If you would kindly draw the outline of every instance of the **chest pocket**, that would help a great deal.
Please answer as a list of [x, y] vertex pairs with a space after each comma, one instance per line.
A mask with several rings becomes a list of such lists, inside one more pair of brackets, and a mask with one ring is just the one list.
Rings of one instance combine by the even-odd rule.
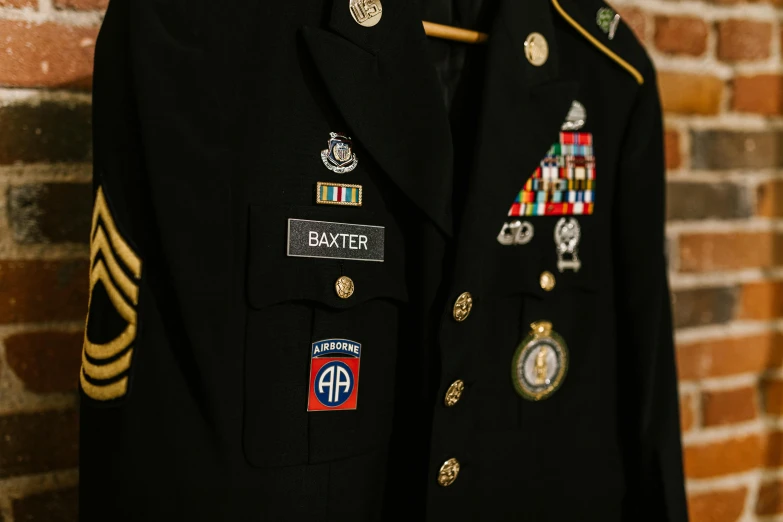
[[[405, 279], [404, 253], [397, 248], [402, 244], [399, 230], [388, 215], [375, 215], [361, 208], [280, 207], [271, 211], [264, 207], [251, 207], [247, 283], [248, 316], [245, 359], [244, 448], [247, 461], [258, 468], [320, 463], [350, 457], [371, 451], [386, 443], [390, 432], [393, 408], [395, 363], [399, 336], [401, 308], [408, 300]], [[293, 257], [286, 256], [288, 218], [381, 226], [385, 227], [385, 262]], [[308, 411], [312, 343], [329, 339], [342, 339], [361, 344], [358, 373], [353, 380], [358, 389], [356, 410]], [[354, 294], [345, 300], [338, 296], [335, 285], [341, 276], [349, 276], [354, 284]]]

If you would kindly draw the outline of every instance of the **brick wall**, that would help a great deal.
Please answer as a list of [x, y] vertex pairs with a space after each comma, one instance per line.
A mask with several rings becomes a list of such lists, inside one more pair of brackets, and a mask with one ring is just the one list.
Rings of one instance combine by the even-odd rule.
[[729, 0], [695, 1], [647, 0], [614, 0], [616, 6], [631, 25], [657, 64], [667, 130], [666, 139], [669, 188], [668, 231], [681, 389], [681, 401], [690, 510], [693, 522], [783, 521], [783, 219], [783, 65], [781, 61], [781, 2]]
[[87, 297], [87, 245], [91, 204], [90, 85], [94, 44], [106, 0], [0, 0], [0, 519], [4, 522], [75, 522], [77, 497], [78, 415], [76, 389]]
[[[690, 506], [693, 522], [783, 521], [783, 117], [783, 67], [781, 63], [781, 1], [744, 3], [737, 1], [615, 0], [616, 5], [646, 45], [658, 65], [667, 126], [666, 142], [669, 173], [669, 234]], [[95, 37], [107, 0], [0, 0], [0, 520], [9, 521], [75, 522], [76, 516], [77, 411], [76, 384], [86, 301], [87, 245], [90, 210], [89, 90]]]

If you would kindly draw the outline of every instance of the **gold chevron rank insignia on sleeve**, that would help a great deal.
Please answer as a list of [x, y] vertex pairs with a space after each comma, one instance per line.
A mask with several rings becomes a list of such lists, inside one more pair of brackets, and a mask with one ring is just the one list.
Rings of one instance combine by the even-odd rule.
[[124, 397], [128, 391], [129, 372], [134, 352], [134, 344], [137, 335], [138, 317], [139, 282], [141, 277], [142, 263], [138, 255], [119, 232], [102, 187], [98, 187], [95, 199], [91, 230], [90, 267], [90, 294], [80, 377], [81, 388], [87, 396], [100, 401], [114, 400]]

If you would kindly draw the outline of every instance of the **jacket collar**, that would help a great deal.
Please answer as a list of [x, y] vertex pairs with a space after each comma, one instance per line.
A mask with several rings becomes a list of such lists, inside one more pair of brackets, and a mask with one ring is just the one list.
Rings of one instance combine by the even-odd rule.
[[328, 26], [331, 31], [308, 27], [302, 28], [302, 34], [330, 95], [337, 106], [354, 139], [391, 178], [403, 193], [418, 206], [449, 236], [452, 232], [451, 193], [453, 154], [451, 132], [436, 73], [428, 57], [427, 44], [414, 0], [385, 1], [381, 22], [368, 29], [355, 23], [349, 11], [349, 1], [334, 1]]
[[[390, 177], [406, 196], [418, 206], [448, 235], [452, 234], [453, 219], [451, 209], [454, 148], [448, 119], [435, 69], [429, 59], [427, 44], [415, 0], [397, 0], [384, 2], [382, 20], [373, 28], [364, 28], [353, 21], [347, 1], [333, 2], [327, 29], [304, 27], [301, 33], [329, 92], [355, 139]], [[576, 84], [561, 80], [552, 6], [548, 0], [502, 0], [490, 34], [486, 83], [482, 103], [482, 117], [477, 142], [483, 144], [478, 150], [477, 169], [482, 175], [471, 188], [480, 196], [469, 198], [483, 207], [471, 212], [503, 216], [519, 189], [553, 142], [571, 103]], [[549, 44], [549, 57], [542, 66], [532, 66], [525, 56], [525, 40], [534, 31], [543, 36]]]

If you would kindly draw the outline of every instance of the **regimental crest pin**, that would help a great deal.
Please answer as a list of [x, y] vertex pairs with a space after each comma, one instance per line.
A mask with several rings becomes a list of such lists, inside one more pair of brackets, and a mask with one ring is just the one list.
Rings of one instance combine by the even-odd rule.
[[565, 378], [568, 368], [569, 356], [567, 346], [562, 337], [553, 331], [553, 325], [549, 322], [542, 321], [531, 324], [532, 331], [520, 344], [516, 351], [512, 361], [512, 381], [517, 393], [525, 399], [532, 401], [538, 401], [546, 399], [557, 391]]
[[607, 34], [609, 39], [613, 40], [621, 18], [613, 9], [606, 7], [602, 7], [597, 11], [596, 18], [596, 23], [603, 32]]
[[324, 164], [329, 170], [338, 174], [348, 173], [354, 170], [358, 164], [358, 160], [352, 148], [352, 141], [350, 137], [332, 132], [328, 143], [328, 149], [321, 151], [321, 157]]
[[554, 238], [556, 246], [558, 259], [558, 270], [562, 273], [566, 270], [571, 270], [578, 272], [581, 267], [581, 262], [578, 255], [578, 249], [581, 238], [581, 228], [578, 221], [574, 218], [561, 218], [556, 225], [554, 233]]
[[361, 344], [347, 339], [328, 339], [312, 343], [309, 394], [307, 412], [322, 411], [334, 411], [353, 410], [357, 409], [361, 348]]

